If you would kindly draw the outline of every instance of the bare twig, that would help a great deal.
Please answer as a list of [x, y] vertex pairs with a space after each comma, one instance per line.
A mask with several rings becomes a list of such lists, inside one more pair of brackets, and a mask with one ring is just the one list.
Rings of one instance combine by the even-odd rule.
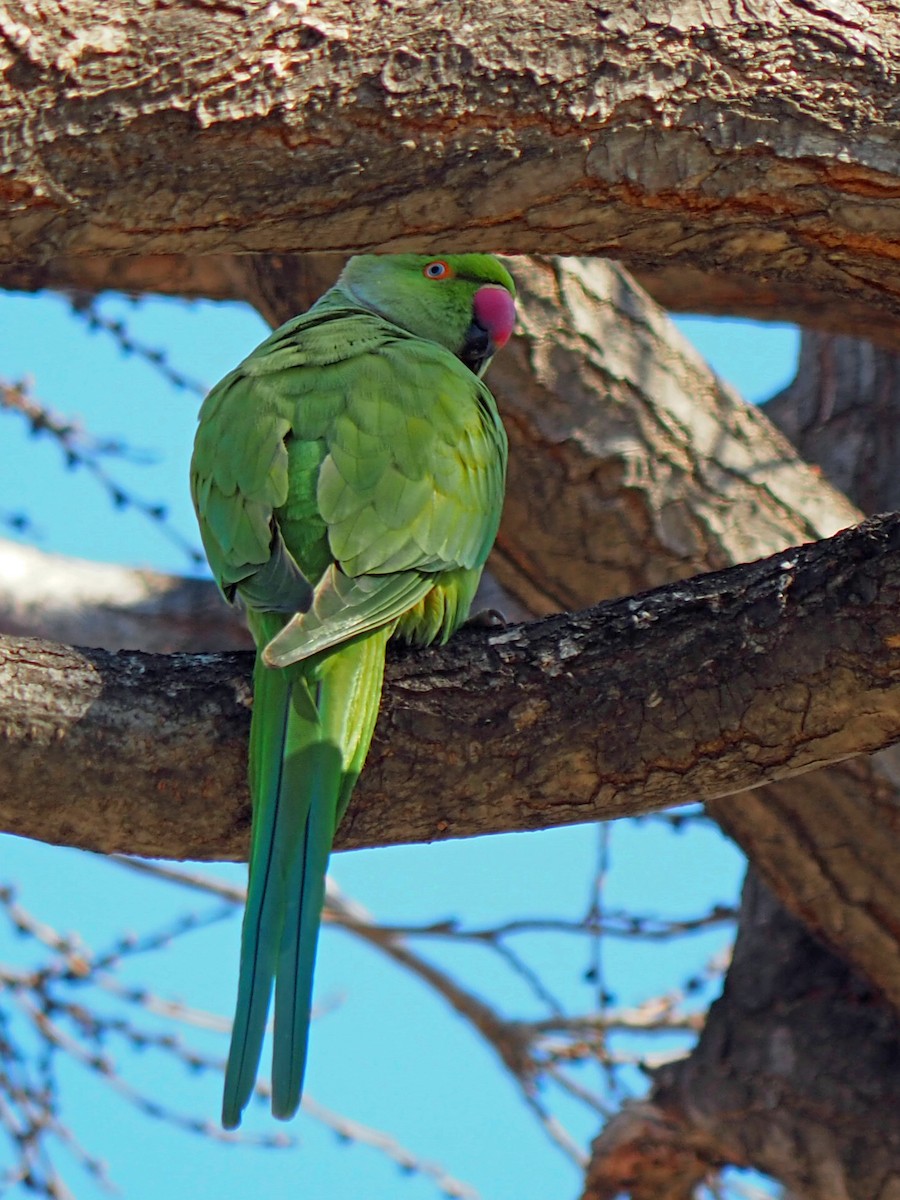
[[205, 385], [173, 367], [164, 349], [147, 346], [134, 337], [123, 320], [106, 317], [101, 311], [97, 299], [93, 294], [77, 292], [70, 296], [72, 312], [84, 321], [89, 331], [102, 331], [113, 339], [123, 354], [139, 358], [158, 372], [168, 384], [177, 389], [202, 397], [208, 389]]
[[[25, 382], [8, 382], [0, 379], [0, 409], [17, 414], [26, 420], [33, 435], [46, 434], [57, 441], [69, 469], [84, 468], [103, 489], [116, 509], [133, 509], [157, 525], [163, 534], [186, 555], [192, 564], [200, 564], [205, 560], [199, 550], [171, 524], [168, 507], [164, 504], [145, 501], [115, 480], [102, 463], [104, 459], [112, 457], [143, 464], [154, 461], [151, 456], [114, 439], [99, 439], [87, 433], [80, 425], [57, 414], [34, 398]], [[5, 522], [21, 531], [30, 527], [30, 522], [26, 515], [12, 514]]]

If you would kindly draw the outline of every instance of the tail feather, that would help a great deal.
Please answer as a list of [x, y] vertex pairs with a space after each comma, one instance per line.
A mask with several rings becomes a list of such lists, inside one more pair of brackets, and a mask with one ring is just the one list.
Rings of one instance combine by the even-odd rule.
[[273, 986], [275, 991], [272, 1096], [273, 1115], [286, 1120], [299, 1106], [305, 1068], [314, 965], [328, 860], [335, 831], [367, 753], [378, 712], [388, 628], [336, 650], [318, 669], [318, 684], [311, 684], [298, 669], [287, 671], [268, 668], [258, 659], [254, 682], [254, 705], [250, 749], [250, 779], [254, 805], [248, 896], [243, 925], [238, 998], [225, 1081], [223, 1126], [235, 1129], [254, 1089]]
[[346, 646], [329, 658], [322, 669], [317, 698], [323, 740], [310, 758], [307, 786], [311, 793], [303, 844], [293, 855], [275, 989], [272, 1108], [275, 1117], [290, 1118], [300, 1104], [306, 1062], [315, 955], [325, 890], [325, 877], [334, 834], [369, 747], [379, 707], [388, 630], [380, 630], [373, 635]]
[[314, 968], [328, 862], [335, 830], [335, 806], [340, 787], [341, 759], [337, 748], [323, 741], [300, 759], [305, 769], [305, 786], [312, 792], [303, 828], [293, 846], [287, 869], [286, 906], [281, 933], [275, 987], [274, 1028], [272, 1071], [272, 1111], [277, 1118], [291, 1118], [299, 1106], [306, 1063]]
[[237, 1128], [254, 1087], [265, 1031], [277, 957], [277, 939], [271, 935], [272, 926], [278, 924], [282, 903], [281, 873], [277, 864], [279, 815], [282, 801], [283, 747], [289, 717], [291, 684], [285, 673], [268, 671], [258, 657], [254, 675], [254, 704], [251, 728], [249, 773], [253, 807], [253, 816], [248, 891], [243, 921], [238, 992], [224, 1086], [222, 1124], [227, 1129]]

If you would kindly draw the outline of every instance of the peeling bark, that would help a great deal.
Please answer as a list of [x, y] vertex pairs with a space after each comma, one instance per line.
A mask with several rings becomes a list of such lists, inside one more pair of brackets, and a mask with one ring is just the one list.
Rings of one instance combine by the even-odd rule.
[[900, 310], [896, 244], [900, 220], [900, 158], [893, 134], [900, 42], [893, 6], [855, 0], [837, 6], [705, 4], [613, 1], [601, 10], [587, 0], [436, 5], [420, 0], [389, 8], [370, 0], [320, 0], [314, 10], [292, 4], [123, 3], [100, 25], [90, 0], [57, 6], [12, 1], [0, 17], [0, 130], [5, 168], [0, 187], [0, 258], [14, 263], [74, 256], [435, 247], [618, 255], [644, 269], [684, 263], [699, 271], [753, 278], [774, 288], [812, 288], [864, 307], [886, 331]]

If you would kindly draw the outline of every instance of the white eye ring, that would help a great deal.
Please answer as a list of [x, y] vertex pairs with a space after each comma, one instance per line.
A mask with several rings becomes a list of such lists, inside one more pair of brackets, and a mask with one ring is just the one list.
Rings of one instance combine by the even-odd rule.
[[441, 260], [436, 260], [431, 262], [426, 265], [423, 272], [427, 278], [434, 279], [439, 279], [444, 278], [449, 275], [450, 271], [448, 264]]

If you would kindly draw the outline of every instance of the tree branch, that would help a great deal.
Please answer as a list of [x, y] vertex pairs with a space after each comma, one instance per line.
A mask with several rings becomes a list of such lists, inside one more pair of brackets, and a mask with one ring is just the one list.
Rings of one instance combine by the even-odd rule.
[[[898, 785], [900, 778], [900, 746], [791, 780], [769, 784], [746, 795], [738, 805], [711, 800], [707, 810], [741, 846], [783, 904], [842, 958], [861, 970], [900, 1011], [900, 963], [897, 916], [900, 907], [900, 842], [897, 837]], [[826, 478], [871, 512], [900, 508], [896, 466], [900, 390], [897, 357], [852, 339], [804, 333], [798, 378], [765, 408], [809, 460], [819, 464]]]
[[[900, 1075], [892, 1067], [900, 1055], [900, 1029], [896, 1012], [845, 962], [832, 955], [777, 903], [753, 871], [745, 886], [739, 936], [722, 998], [712, 1005], [703, 1035], [690, 1058], [659, 1071], [652, 1099], [676, 1126], [690, 1127], [689, 1142], [717, 1148], [719, 1160], [750, 1166], [776, 1176], [792, 1195], [809, 1200], [863, 1200], [889, 1196], [900, 1180], [900, 1144], [897, 1115], [900, 1110]], [[583, 1200], [600, 1200], [604, 1193], [591, 1187], [592, 1169]]]
[[[660, 1073], [647, 1103], [625, 1108], [596, 1139], [584, 1200], [600, 1200], [629, 1186], [631, 1196], [686, 1200], [711, 1164], [731, 1161], [771, 1172], [803, 1200], [863, 1200], [888, 1193], [900, 1177], [895, 1074], [884, 1066], [897, 1058], [900, 1041], [900, 956], [897, 951], [898, 879], [900, 875], [897, 830], [900, 747], [749, 791], [736, 802], [713, 800], [707, 808], [751, 857], [733, 964], [698, 1045], [689, 1057]], [[867, 507], [897, 507], [896, 421], [900, 398], [896, 357], [850, 339], [804, 334], [800, 370], [794, 383], [766, 409], [833, 481]], [[659, 1167], [664, 1166], [667, 1190], [659, 1182]], [[772, 893], [786, 903], [780, 910]]]
[[399, 7], [320, 0], [313, 11], [302, 5], [123, 3], [103, 26], [90, 0], [42, 8], [12, 0], [0, 21], [0, 122], [6, 168], [0, 198], [0, 259], [24, 264], [61, 257], [425, 247], [616, 254], [645, 269], [684, 264], [696, 270], [809, 290], [871, 312], [870, 326], [890, 335], [900, 304], [895, 248], [900, 218], [900, 156], [891, 138], [900, 56], [895, 13], [871, 0], [849, 0], [841, 6], [706, 7], [688, 0], [657, 10], [651, 1], [611, 0], [602, 11], [587, 0], [549, 0], [525, 7], [513, 0], [465, 8], [416, 0]]
[[199, 649], [218, 650], [252, 646], [252, 640], [239, 613], [225, 603], [212, 580], [189, 579], [157, 572], [89, 561], [45, 552], [0, 538], [0, 632], [20, 636], [38, 636], [62, 642], [112, 649], [137, 647], [157, 653]]
[[[560, 825], [641, 812], [751, 787], [900, 740], [900, 516], [876, 519], [827, 541], [578, 614], [497, 631], [461, 633], [447, 649], [393, 655], [377, 738], [364, 777], [337, 841], [344, 848]], [[0, 683], [4, 748], [0, 763], [3, 827], [11, 832], [98, 849], [167, 857], [243, 857], [249, 816], [244, 779], [250, 656], [153, 656], [70, 650], [42, 643], [4, 641]]]

